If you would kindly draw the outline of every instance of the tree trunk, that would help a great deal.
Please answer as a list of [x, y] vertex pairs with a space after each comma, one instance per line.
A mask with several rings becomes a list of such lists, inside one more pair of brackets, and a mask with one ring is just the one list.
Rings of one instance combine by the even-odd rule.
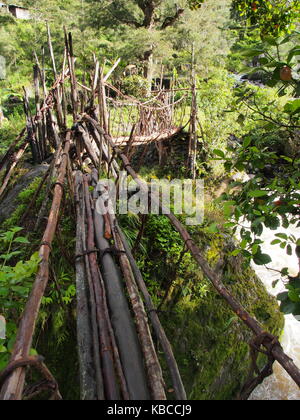
[[153, 55], [153, 45], [150, 50], [146, 51], [144, 54], [144, 76], [146, 80], [147, 78], [148, 84], [148, 93], [150, 93], [152, 84], [154, 70]]

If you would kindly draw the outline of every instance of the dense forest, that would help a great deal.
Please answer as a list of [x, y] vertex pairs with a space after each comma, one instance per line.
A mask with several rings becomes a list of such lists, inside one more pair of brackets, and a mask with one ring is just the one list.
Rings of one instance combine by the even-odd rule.
[[[1, 0], [0, 17], [0, 400], [248, 400], [300, 400], [300, 357], [299, 353], [300, 309], [300, 6], [299, 0], [53, 0], [18, 0], [17, 6]], [[151, 195], [147, 187], [163, 180], [171, 185], [171, 212], [165, 212], [162, 192]], [[122, 175], [126, 174], [129, 187], [129, 211], [122, 211]], [[108, 192], [108, 184], [119, 194], [116, 204]], [[175, 185], [190, 185], [188, 200], [186, 190], [178, 192]], [[194, 224], [194, 213], [204, 216]], [[189, 202], [179, 211], [183, 197]], [[106, 210], [115, 205], [114, 213]]]

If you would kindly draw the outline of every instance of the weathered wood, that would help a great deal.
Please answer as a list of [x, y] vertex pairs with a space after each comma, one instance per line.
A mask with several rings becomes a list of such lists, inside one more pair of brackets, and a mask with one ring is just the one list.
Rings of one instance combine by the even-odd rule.
[[[178, 134], [179, 134], [182, 129], [181, 127], [177, 127], [179, 128], [174, 128], [166, 130], [163, 132], [155, 133], [148, 136], [137, 136], [139, 135], [134, 136], [134, 139], [131, 145], [133, 147], [150, 143], [155, 141], [160, 142], [171, 139], [172, 138]], [[113, 137], [112, 140], [116, 146], [127, 146], [129, 143], [129, 138], [125, 136], [120, 136], [122, 137]]]
[[27, 92], [25, 88], [23, 88], [24, 92], [24, 109], [26, 117], [27, 138], [30, 144], [33, 160], [37, 163], [41, 163], [42, 161], [41, 154], [36, 140], [35, 133], [35, 128], [33, 120], [30, 111], [28, 96]]
[[103, 81], [104, 83], [107, 82], [107, 81], [110, 77], [114, 71], [118, 66], [121, 60], [122, 59], [118, 58], [106, 75], [103, 77]]
[[78, 132], [79, 132], [84, 145], [89, 156], [92, 161], [94, 166], [97, 167], [99, 166], [99, 158], [96, 153], [96, 151], [92, 144], [89, 133], [87, 132], [83, 126], [79, 125], [78, 128]]
[[120, 253], [120, 264], [127, 287], [128, 293], [135, 316], [137, 328], [139, 334], [139, 338], [144, 357], [144, 360], [147, 372], [149, 385], [151, 392], [152, 400], [166, 400], [166, 397], [164, 389], [164, 383], [162, 373], [149, 328], [148, 321], [143, 302], [140, 296], [128, 258], [124, 250], [123, 243], [119, 234], [118, 230], [113, 230], [114, 239], [117, 248]]
[[46, 156], [46, 144], [44, 136], [42, 119], [44, 115], [42, 114], [41, 116], [40, 111], [41, 107], [40, 106], [40, 97], [39, 78], [40, 70], [37, 64], [33, 67], [34, 79], [35, 99], [36, 111], [36, 115], [37, 117], [35, 121], [36, 125], [36, 137], [39, 147], [41, 160], [44, 160]]
[[92, 211], [91, 206], [91, 198], [89, 190], [89, 175], [83, 176], [84, 194], [86, 210], [87, 230], [87, 248], [89, 252], [88, 256], [95, 295], [98, 327], [99, 331], [103, 378], [106, 397], [109, 400], [118, 400], [120, 397], [115, 374], [112, 347], [108, 330], [108, 326], [106, 321], [104, 303], [104, 296], [103, 291], [100, 286], [100, 281], [97, 266], [97, 252], [90, 252], [95, 249], [94, 237], [95, 236]]
[[[101, 264], [101, 270], [103, 279], [105, 284], [112, 325], [114, 330], [119, 351], [122, 365], [127, 384], [130, 400], [146, 400], [150, 399], [147, 383], [145, 375], [142, 357], [137, 336], [122, 284], [119, 271], [110, 253], [106, 253], [102, 255]], [[99, 250], [103, 252], [109, 248], [110, 244], [104, 237], [104, 221], [102, 215], [94, 211], [94, 222], [96, 237], [96, 243]]]
[[54, 79], [57, 79], [57, 73], [55, 59], [54, 55], [52, 42], [51, 35], [50, 27], [48, 21], [46, 24], [47, 30], [48, 46], [50, 54], [52, 66], [53, 71]]
[[[77, 257], [75, 262], [76, 268], [76, 287], [77, 309], [77, 335], [78, 353], [80, 373], [80, 384], [81, 400], [91, 400], [104, 399], [103, 381], [102, 378], [100, 360], [99, 339], [97, 331], [97, 327], [95, 321], [95, 314], [90, 307], [88, 297], [88, 281], [86, 281], [87, 275], [85, 264], [85, 258], [81, 257]], [[77, 216], [76, 223], [76, 256], [83, 255], [86, 249], [84, 245], [85, 241], [85, 210], [83, 198], [83, 181], [81, 172], [77, 172], [75, 181], [76, 189], [76, 212]]]
[[39, 228], [42, 221], [45, 216], [47, 210], [47, 206], [50, 199], [50, 192], [53, 180], [53, 179], [56, 175], [58, 167], [59, 160], [61, 157], [62, 144], [61, 146], [61, 143], [58, 147], [57, 151], [56, 151], [50, 166], [50, 172], [47, 183], [45, 191], [45, 198], [38, 213], [36, 221], [34, 228], [34, 231], [38, 231]]
[[78, 100], [77, 83], [75, 72], [75, 59], [73, 50], [73, 46], [72, 35], [70, 32], [68, 35], [65, 28], [65, 43], [67, 54], [68, 63], [70, 75], [71, 87], [71, 95], [73, 110], [73, 117], [74, 123], [77, 119], [79, 102]]
[[155, 332], [164, 352], [171, 376], [176, 398], [179, 400], [186, 400], [187, 398], [186, 394], [179, 370], [173, 351], [172, 347], [168, 339], [157, 314], [157, 311], [154, 305], [145, 283], [141, 272], [132, 253], [129, 245], [124, 234], [121, 229], [116, 220], [115, 221], [115, 226], [120, 236], [137, 283], [139, 288], [143, 295], [148, 314]]

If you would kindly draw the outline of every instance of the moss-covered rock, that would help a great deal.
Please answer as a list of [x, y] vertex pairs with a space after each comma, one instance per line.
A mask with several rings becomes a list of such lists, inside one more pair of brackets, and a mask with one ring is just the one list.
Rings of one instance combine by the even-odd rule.
[[[140, 264], [154, 292], [163, 296], [167, 278], [172, 284], [171, 294], [162, 307], [161, 319], [174, 350], [188, 395], [189, 399], [211, 400], [230, 399], [235, 398], [245, 381], [250, 368], [249, 348], [248, 344], [252, 337], [251, 332], [237, 317], [204, 276], [189, 254], [185, 254], [180, 264], [177, 264], [183, 245], [178, 235], [163, 217], [150, 216], [147, 226], [147, 257]], [[265, 288], [252, 269], [246, 266], [242, 258], [229, 256], [233, 246], [230, 237], [224, 235], [203, 233], [203, 229], [197, 227], [193, 235], [213, 268], [222, 260], [222, 277], [226, 286], [251, 315], [261, 322], [264, 329], [279, 336], [285, 323], [275, 299], [268, 294]], [[160, 286], [160, 292], [152, 285], [155, 283]], [[172, 389], [170, 380], [167, 385]], [[265, 362], [261, 357], [261, 363]]]
[[[248, 343], [251, 338], [251, 333], [233, 313], [229, 307], [211, 287], [205, 298], [182, 297], [169, 315], [161, 318], [174, 349], [188, 394], [190, 399], [210, 400], [234, 398], [245, 381], [249, 367], [249, 348]], [[236, 280], [229, 287], [235, 297], [243, 303], [244, 307], [262, 323], [266, 330], [279, 335], [283, 327], [283, 317], [274, 298], [268, 295], [261, 282], [249, 268], [244, 272], [240, 271], [231, 276]]]

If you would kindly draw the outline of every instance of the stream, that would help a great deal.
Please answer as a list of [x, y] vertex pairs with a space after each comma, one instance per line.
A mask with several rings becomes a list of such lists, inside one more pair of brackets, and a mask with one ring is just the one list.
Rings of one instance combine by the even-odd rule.
[[[274, 365], [274, 374], [265, 380], [251, 395], [250, 400], [300, 400], [300, 391], [298, 387], [280, 365], [276, 362]], [[261, 249], [272, 257], [272, 262], [268, 266], [273, 269], [280, 270], [285, 267], [289, 267], [289, 272], [292, 277], [298, 275], [298, 262], [296, 256], [288, 256], [285, 250], [280, 249], [279, 245], [273, 246], [271, 244], [272, 240], [275, 239], [275, 232], [265, 228], [261, 238], [264, 242]], [[281, 338], [281, 343], [285, 351], [294, 361], [296, 365], [300, 368], [300, 321], [297, 321], [293, 315], [286, 315], [284, 332]], [[258, 266], [253, 263], [253, 268], [271, 295], [275, 296], [286, 289], [280, 280], [274, 289], [271, 284], [280, 277], [279, 273], [269, 270], [263, 266]], [[287, 229], [281, 228], [280, 232], [288, 234], [293, 234], [297, 237], [300, 237], [300, 228], [291, 228]]]

